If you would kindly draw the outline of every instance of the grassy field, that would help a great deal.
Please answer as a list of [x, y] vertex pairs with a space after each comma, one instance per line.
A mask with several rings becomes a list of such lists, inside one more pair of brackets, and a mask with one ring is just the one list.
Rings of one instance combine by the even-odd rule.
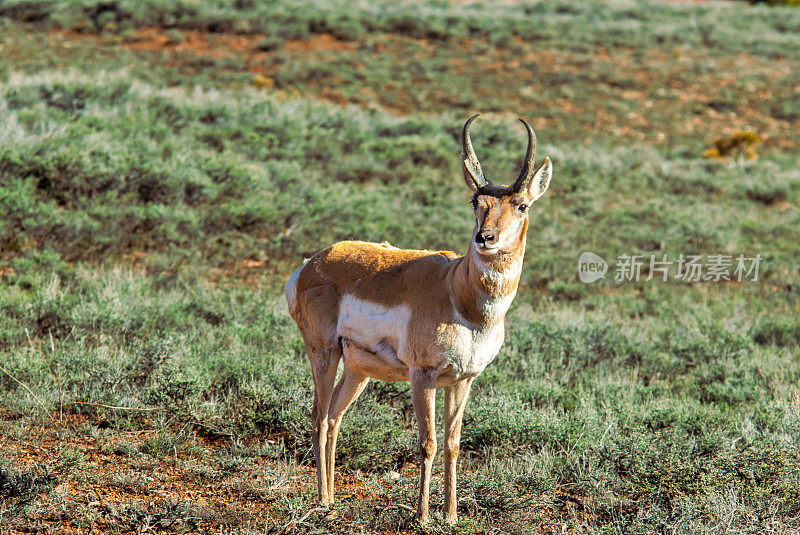
[[[0, 2], [0, 532], [180, 533], [795, 533], [800, 531], [800, 146], [800, 10], [737, 3], [684, 3], [617, 0], [577, 7], [571, 2], [331, 2], [33, 1]], [[417, 482], [415, 423], [407, 384], [373, 382], [345, 419], [339, 443], [336, 517], [317, 507], [309, 415], [312, 385], [301, 338], [286, 310], [282, 285], [305, 257], [339, 239], [390, 240], [395, 246], [465, 251], [473, 221], [458, 163], [460, 126], [477, 111], [473, 140], [487, 174], [498, 183], [513, 178], [525, 150], [519, 115], [535, 124], [541, 157], [549, 153], [556, 167], [550, 190], [532, 209], [525, 268], [501, 353], [475, 384], [465, 417], [459, 480], [459, 525], [419, 527], [411, 520]], [[757, 280], [694, 281], [647, 279], [650, 257], [761, 255]], [[593, 251], [611, 264], [606, 279], [587, 285], [578, 280], [578, 256]], [[645, 264], [640, 281], [614, 280], [620, 255], [643, 255]], [[435, 466], [432, 501], [435, 516], [442, 510], [441, 466]], [[715, 146], [722, 158], [702, 156]]]

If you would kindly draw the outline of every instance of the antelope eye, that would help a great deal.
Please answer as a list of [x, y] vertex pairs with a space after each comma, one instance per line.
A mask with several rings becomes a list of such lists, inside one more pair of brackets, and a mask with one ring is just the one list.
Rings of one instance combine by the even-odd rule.
[[471, 202], [473, 209], [476, 209], [478, 205], [478, 203], [477, 199], [472, 199]]
[[520, 204], [518, 207], [519, 212], [523, 213], [527, 210], [528, 206], [529, 205], [524, 204]]

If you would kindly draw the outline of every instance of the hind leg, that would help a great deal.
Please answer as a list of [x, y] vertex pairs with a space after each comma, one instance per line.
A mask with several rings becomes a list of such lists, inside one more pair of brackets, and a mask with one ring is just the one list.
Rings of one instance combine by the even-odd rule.
[[318, 499], [323, 506], [331, 505], [332, 497], [328, 492], [327, 460], [328, 454], [327, 447], [329, 430], [328, 417], [331, 399], [339, 361], [342, 352], [337, 348], [327, 348], [319, 351], [308, 351], [312, 364], [312, 375], [314, 383], [314, 396], [312, 413], [313, 433], [313, 444], [317, 469]]
[[312, 377], [314, 384], [314, 395], [312, 412], [313, 434], [313, 444], [317, 470], [318, 496], [319, 502], [325, 506], [330, 505], [332, 498], [328, 492], [327, 459], [328, 416], [339, 362], [342, 356], [342, 349], [336, 331], [338, 304], [338, 295], [334, 286], [321, 284], [307, 289], [297, 295], [297, 305], [292, 311], [292, 315], [298, 325], [304, 340], [312, 371]]
[[327, 489], [329, 500], [333, 503], [334, 497], [334, 475], [336, 444], [343, 415], [349, 407], [359, 396], [369, 381], [368, 377], [357, 371], [347, 368], [346, 363], [343, 374], [335, 389], [333, 394], [328, 417], [328, 430], [326, 450], [327, 456], [326, 462], [327, 482]]

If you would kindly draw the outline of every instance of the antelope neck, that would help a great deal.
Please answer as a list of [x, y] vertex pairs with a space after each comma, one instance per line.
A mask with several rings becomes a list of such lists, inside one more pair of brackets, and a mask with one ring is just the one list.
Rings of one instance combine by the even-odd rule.
[[472, 324], [493, 326], [502, 321], [516, 293], [522, 266], [524, 251], [524, 239], [520, 248], [511, 252], [492, 255], [480, 255], [473, 244], [470, 245], [467, 255], [457, 260], [451, 281], [453, 305], [457, 313]]

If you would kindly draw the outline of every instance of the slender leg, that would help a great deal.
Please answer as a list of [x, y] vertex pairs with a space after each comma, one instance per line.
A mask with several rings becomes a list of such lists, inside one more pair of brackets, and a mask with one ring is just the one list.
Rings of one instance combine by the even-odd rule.
[[326, 450], [327, 454], [327, 492], [330, 503], [334, 502], [334, 477], [335, 457], [337, 438], [343, 415], [349, 407], [359, 396], [369, 381], [368, 377], [358, 372], [345, 368], [343, 374], [333, 393], [328, 419], [328, 429]]
[[319, 502], [324, 506], [330, 505], [331, 499], [327, 491], [326, 461], [327, 457], [328, 413], [339, 360], [341, 353], [338, 348], [314, 352], [309, 352], [311, 360], [312, 372], [315, 388], [315, 394], [312, 411], [313, 427], [313, 444], [317, 467], [318, 497]]
[[296, 306], [291, 312], [301, 332], [310, 361], [314, 386], [314, 397], [312, 413], [313, 431], [313, 445], [317, 468], [318, 500], [324, 506], [330, 505], [332, 496], [329, 496], [327, 481], [327, 456], [328, 414], [339, 362], [342, 356], [342, 347], [337, 333], [339, 292], [333, 283], [322, 283], [298, 292]]
[[315, 459], [317, 467], [318, 491], [318, 502], [322, 503], [324, 498], [321, 491], [321, 487], [319, 485], [319, 481], [320, 473], [319, 475], [320, 444], [320, 440], [317, 421], [318, 422], [320, 413], [317, 393], [315, 388], [312, 403], [311, 422], [312, 420], [312, 441]]
[[470, 388], [474, 378], [469, 378], [458, 382], [445, 389], [445, 437], [444, 460], [445, 477], [444, 486], [444, 508], [445, 518], [448, 523], [455, 523], [457, 519], [456, 474], [463, 414]]
[[423, 525], [429, 521], [429, 510], [430, 480], [433, 461], [436, 451], [435, 414], [435, 385], [437, 370], [412, 370], [410, 379], [412, 388], [414, 410], [418, 421], [419, 433], [420, 468], [420, 491], [418, 507], [416, 516]]

